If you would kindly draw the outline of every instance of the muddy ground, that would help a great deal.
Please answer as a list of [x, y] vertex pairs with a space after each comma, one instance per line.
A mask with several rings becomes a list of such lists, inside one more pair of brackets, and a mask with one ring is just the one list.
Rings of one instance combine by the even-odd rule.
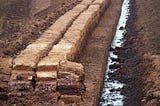
[[117, 48], [116, 52], [119, 56], [119, 57], [118, 61], [121, 63], [119, 68], [118, 71], [110, 75], [112, 79], [117, 79], [122, 82], [126, 84], [124, 88], [122, 90], [123, 95], [126, 96], [124, 105], [129, 106], [160, 106], [160, 79], [159, 81], [160, 75], [160, 35], [159, 31], [160, 27], [160, 9], [159, 4], [160, 6], [160, 1], [158, 0], [131, 0], [131, 15], [127, 23], [127, 34], [126, 34], [124, 39], [125, 41], [123, 47], [119, 48]]

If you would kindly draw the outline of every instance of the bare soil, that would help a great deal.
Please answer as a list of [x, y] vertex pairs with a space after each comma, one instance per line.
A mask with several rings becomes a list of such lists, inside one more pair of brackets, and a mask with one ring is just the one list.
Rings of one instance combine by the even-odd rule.
[[[126, 96], [125, 103], [126, 106], [160, 106], [160, 50], [160, 36], [159, 32], [160, 26], [160, 0], [131, 0], [131, 15], [127, 23], [127, 33], [125, 36], [125, 42], [122, 48], [117, 48], [116, 54], [117, 52], [119, 56], [120, 66], [119, 71], [116, 72], [110, 75], [112, 79], [117, 79], [126, 84], [124, 88], [122, 89], [122, 93]], [[11, 22], [15, 23], [19, 22], [20, 24], [18, 29], [13, 25], [13, 27], [9, 28], [6, 27], [4, 32], [0, 36], [0, 85], [0, 105], [3, 106], [7, 105], [5, 101], [8, 99], [6, 95], [7, 91], [7, 82], [10, 80], [5, 77], [10, 75], [12, 58], [9, 57], [16, 55], [29, 44], [31, 43], [41, 35], [45, 29], [47, 29], [50, 25], [54, 23], [56, 19], [77, 4], [80, 0], [58, 0], [66, 3], [62, 4], [59, 8], [51, 8], [38, 15], [34, 17], [20, 19], [18, 18], [8, 17], [6, 22], [10, 23]], [[105, 49], [110, 49], [104, 45], [110, 45], [110, 41], [104, 41], [109, 38], [104, 38], [107, 33], [107, 28], [102, 28], [104, 24], [110, 22], [106, 17], [106, 21], [101, 21], [100, 27], [96, 29], [95, 34], [87, 39], [91, 39], [86, 47], [82, 53], [81, 57], [76, 61], [81, 62], [85, 65], [87, 78], [86, 76], [87, 91], [85, 96], [84, 94], [84, 102], [78, 106], [85, 106], [96, 105], [96, 103], [91, 103], [91, 101], [97, 101], [95, 97], [96, 95], [98, 99], [100, 92], [96, 89], [101, 89], [101, 87], [96, 85], [102, 85], [102, 81], [104, 76], [102, 74], [105, 69], [107, 56]], [[110, 16], [114, 16], [111, 11]], [[113, 30], [117, 27], [115, 25], [112, 30]], [[110, 32], [111, 36], [115, 34]], [[115, 2], [119, 0], [111, 0]], [[104, 61], [99, 61], [102, 59]], [[119, 6], [119, 3], [116, 5]], [[6, 26], [10, 26], [10, 24]], [[1, 58], [6, 57], [8, 58]], [[91, 70], [92, 71], [86, 71]], [[94, 87], [97, 86], [97, 88]]]

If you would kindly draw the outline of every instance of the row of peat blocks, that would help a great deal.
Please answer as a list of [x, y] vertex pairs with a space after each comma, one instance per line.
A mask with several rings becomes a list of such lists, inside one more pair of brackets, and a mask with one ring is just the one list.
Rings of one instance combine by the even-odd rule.
[[60, 100], [66, 103], [78, 102], [82, 100], [82, 95], [85, 91], [85, 87], [84, 83], [85, 77], [85, 73], [83, 65], [79, 63], [73, 62], [76, 57], [80, 52], [82, 48], [88, 34], [95, 26], [98, 22], [100, 16], [109, 3], [109, 0], [84, 0], [72, 9], [67, 12], [62, 16], [42, 34], [40, 38], [39, 38], [34, 42], [26, 47], [13, 61], [13, 68], [11, 78], [9, 83], [10, 87], [10, 93], [9, 95], [11, 99], [10, 102], [14, 104], [29, 104], [30, 102], [34, 102], [38, 104], [54, 104]]

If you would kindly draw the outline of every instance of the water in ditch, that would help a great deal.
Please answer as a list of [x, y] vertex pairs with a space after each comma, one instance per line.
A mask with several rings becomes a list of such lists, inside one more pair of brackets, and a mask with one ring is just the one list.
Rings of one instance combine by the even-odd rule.
[[111, 45], [112, 51], [109, 52], [108, 63], [107, 62], [106, 74], [105, 76], [103, 89], [101, 97], [100, 106], [121, 106], [125, 105], [123, 103], [125, 96], [122, 95], [120, 90], [125, 84], [122, 83], [116, 80], [111, 80], [110, 81], [109, 76], [108, 74], [112, 73], [116, 71], [117, 71], [117, 69], [111, 68], [109, 68], [115, 64], [119, 64], [120, 63], [112, 60], [116, 60], [118, 57], [118, 55], [116, 55], [113, 53], [114, 51], [117, 47], [121, 47], [122, 46], [124, 41], [123, 39], [124, 35], [126, 32], [125, 28], [128, 17], [130, 15], [129, 12], [129, 4], [130, 0], [124, 0], [122, 6], [121, 10], [121, 14], [117, 28], [116, 33]]

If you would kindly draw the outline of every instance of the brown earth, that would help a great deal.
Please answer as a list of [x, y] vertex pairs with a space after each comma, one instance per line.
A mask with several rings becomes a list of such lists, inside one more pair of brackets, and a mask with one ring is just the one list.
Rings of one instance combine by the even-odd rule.
[[159, 8], [160, 1], [158, 0], [131, 0], [131, 15], [127, 23], [127, 31], [128, 31], [124, 38], [125, 40], [124, 46], [122, 48], [118, 48], [116, 52], [119, 56], [119, 60], [121, 63], [120, 69], [116, 72], [110, 75], [112, 79], [117, 79], [126, 84], [124, 88], [122, 89], [122, 93], [126, 96], [125, 103], [123, 103], [127, 106], [160, 106], [160, 69], [160, 37], [159, 31], [160, 27], [160, 6]]
[[[137, 33], [137, 39], [135, 43], [137, 46], [139, 52], [139, 55], [142, 56], [143, 60], [143, 62], [141, 63], [144, 67], [144, 73], [143, 78], [142, 78], [144, 82], [142, 83], [144, 84], [143, 91], [143, 96], [141, 101], [142, 105], [147, 106], [160, 106], [160, 79], [159, 81], [160, 75], [160, 33], [159, 34], [160, 26], [160, 9], [159, 4], [160, 6], [160, 1], [158, 0], [136, 0], [137, 15], [137, 19], [135, 24]], [[139, 42], [138, 46], [137, 43], [137, 42]]]
[[[160, 75], [160, 49], [159, 51], [160, 43], [160, 37], [159, 33], [160, 25], [160, 0], [131, 0], [131, 9], [132, 7], [131, 15], [127, 24], [127, 33], [125, 36], [125, 42], [123, 47], [116, 49], [118, 50], [114, 53], [118, 53], [121, 64], [120, 70], [111, 75], [112, 78], [120, 80], [122, 82], [126, 83], [125, 87], [122, 89], [122, 93], [126, 96], [125, 103], [126, 106], [160, 106], [160, 83], [159, 79]], [[50, 25], [61, 15], [66, 11], [71, 8], [76, 4], [73, 0], [73, 2], [68, 2], [68, 7], [65, 3], [63, 8], [58, 8], [56, 13], [49, 12], [44, 12], [45, 15], [40, 15], [31, 19], [27, 19], [25, 26], [20, 29], [12, 34], [2, 34], [0, 40], [0, 56], [2, 57], [10, 56], [14, 56], [29, 44], [39, 37], [42, 32]], [[102, 85], [102, 77], [97, 72], [97, 70], [101, 70], [95, 64], [96, 62], [103, 63], [103, 68], [104, 66], [106, 57], [103, 58], [103, 62], [92, 57], [98, 57], [102, 54], [97, 50], [104, 52], [105, 44], [101, 42], [106, 39], [100, 39], [105, 34], [107, 29], [104, 28], [103, 30], [97, 33], [103, 32], [102, 36], [96, 37], [89, 37], [90, 41], [88, 44], [89, 45], [87, 50], [83, 52], [83, 54], [77, 61], [84, 63], [86, 67], [92, 69], [91, 73], [86, 71], [88, 76], [86, 82], [89, 81], [87, 86], [91, 86], [87, 90], [93, 89], [88, 94], [94, 94], [91, 96], [99, 96], [98, 94], [99, 92], [95, 93], [96, 89], [92, 87], [98, 85]], [[5, 94], [7, 87], [5, 86], [8, 81], [9, 80], [2, 76], [10, 75], [10, 71], [11, 58], [0, 58], [0, 71], [1, 75], [0, 79], [1, 83], [0, 83], [4, 88], [0, 88], [0, 94], [4, 96], [0, 96], [0, 105], [4, 106], [4, 102], [7, 98]], [[84, 101], [88, 103], [95, 98], [91, 98], [87, 95], [84, 97]], [[95, 45], [95, 46], [91, 45], [96, 39], [99, 43]], [[88, 48], [92, 47], [93, 52]], [[83, 103], [78, 106], [85, 106]], [[86, 98], [90, 98], [88, 102]], [[93, 48], [96, 46], [99, 48]], [[53, 13], [50, 15], [49, 13]]]

